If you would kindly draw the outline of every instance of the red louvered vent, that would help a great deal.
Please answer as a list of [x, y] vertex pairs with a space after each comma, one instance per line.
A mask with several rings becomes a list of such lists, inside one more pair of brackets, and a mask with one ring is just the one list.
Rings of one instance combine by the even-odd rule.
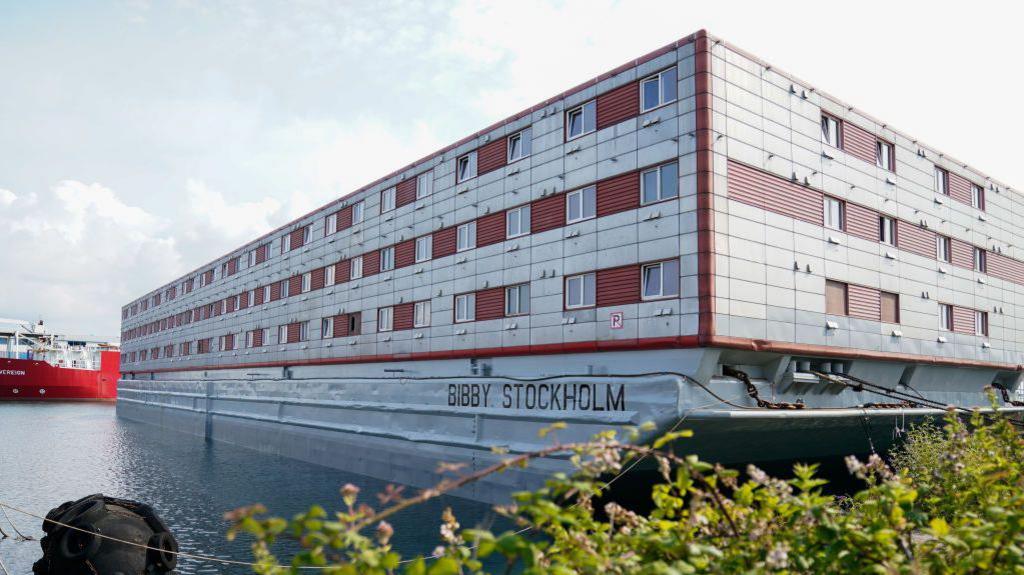
[[281, 299], [281, 282], [276, 281], [271, 284], [270, 289], [270, 301], [275, 301]]
[[323, 288], [325, 283], [325, 268], [317, 268], [312, 271], [311, 276], [311, 290], [318, 290]]
[[949, 171], [948, 176], [948, 188], [950, 197], [958, 201], [968, 205], [972, 205], [971, 182], [955, 173]]
[[226, 334], [224, 338], [225, 342], [225, 349], [229, 350], [234, 349], [234, 334]]
[[214, 277], [214, 272], [211, 268], [211, 270], [209, 270], [204, 273], [205, 281], [205, 285], [209, 285], [213, 281]]
[[[355, 312], [351, 314], [343, 314], [334, 316], [333, 321], [333, 337], [343, 337], [351, 335], [358, 335], [360, 330], [361, 320], [361, 312]], [[350, 324], [354, 324], [354, 329], [350, 329]]]
[[897, 239], [899, 248], [924, 257], [936, 259], [936, 242], [935, 233], [930, 230], [906, 222], [898, 219], [897, 224]]
[[639, 194], [639, 173], [634, 171], [607, 179], [597, 183], [597, 216], [604, 216], [638, 208], [640, 203]]
[[872, 134], [859, 127], [847, 122], [843, 122], [843, 149], [849, 154], [861, 160], [870, 164], [875, 165], [877, 160], [876, 137]]
[[636, 303], [641, 300], [640, 266], [635, 264], [597, 271], [596, 283], [596, 305], [599, 307], [603, 306]]
[[496, 319], [504, 317], [505, 306], [504, 295], [505, 288], [501, 287], [497, 287], [476, 292], [475, 298], [476, 302], [475, 319], [478, 321]]
[[972, 245], [957, 239], [951, 239], [951, 263], [955, 266], [967, 269], [973, 269], [974, 265], [974, 248]]
[[434, 232], [432, 242], [432, 254], [433, 258], [438, 258], [454, 254], [456, 253], [457, 245], [457, 228], [453, 226]]
[[255, 289], [254, 305], [260, 305], [265, 303], [264, 298], [264, 291], [263, 286], [260, 286]]
[[478, 159], [478, 174], [482, 175], [505, 166], [507, 161], [507, 138], [500, 137], [495, 140], [486, 144], [478, 149], [477, 157]]
[[880, 294], [879, 290], [862, 286], [850, 284], [847, 289], [848, 305], [848, 312], [851, 317], [880, 321], [881, 305]]
[[953, 306], [953, 330], [958, 333], [973, 334], [976, 332], [975, 317], [975, 310], [957, 306]]
[[1001, 254], [990, 251], [986, 254], [988, 274], [1003, 280], [1020, 284], [1024, 282], [1024, 263], [1012, 259]]
[[395, 267], [400, 268], [412, 265], [415, 263], [415, 239], [411, 239], [400, 243], [395, 246]]
[[235, 307], [236, 301], [234, 295], [226, 299], [226, 312], [230, 313], [231, 312], [235, 311]]
[[264, 345], [263, 336], [264, 333], [262, 329], [253, 330], [253, 336], [252, 338], [254, 347], [259, 347]]
[[238, 258], [233, 258], [227, 262], [227, 273], [229, 276], [238, 273], [238, 266], [239, 262]]
[[477, 234], [476, 243], [477, 247], [481, 247], [501, 242], [505, 240], [506, 232], [506, 216], [504, 211], [503, 211], [481, 217], [477, 221]]
[[244, 309], [248, 308], [249, 304], [249, 297], [248, 299], [249, 292], [241, 292], [239, 299], [239, 304], [238, 309]]
[[416, 199], [416, 195], [417, 177], [411, 177], [398, 183], [396, 187], [395, 200], [396, 208], [413, 203]]
[[538, 233], [558, 228], [564, 225], [566, 220], [566, 196], [562, 193], [537, 200], [531, 203], [530, 213], [531, 217], [531, 233]]
[[846, 216], [846, 228], [847, 233], [863, 239], [877, 242], [879, 239], [879, 216], [878, 212], [856, 204], [847, 203]]
[[294, 296], [300, 294], [302, 289], [302, 275], [294, 275], [288, 279], [289, 284], [288, 291], [289, 296]]
[[351, 260], [348, 259], [337, 262], [335, 265], [335, 282], [338, 283], [346, 282], [350, 280], [351, 270]]
[[727, 193], [732, 199], [793, 218], [823, 226], [823, 195], [817, 191], [746, 165], [729, 160], [728, 168]]
[[597, 109], [597, 128], [601, 129], [639, 115], [639, 86], [637, 82], [632, 82], [598, 96], [596, 105]]
[[414, 303], [410, 302], [401, 304], [395, 305], [393, 309], [393, 330], [403, 330], [412, 329], [413, 327]]
[[353, 222], [352, 211], [352, 206], [347, 206], [339, 211], [337, 214], [337, 229], [340, 231], [351, 227]]
[[305, 227], [301, 227], [290, 232], [290, 250], [294, 250], [299, 248], [304, 245], [305, 233]]
[[259, 246], [256, 250], [255, 263], [258, 264], [265, 262], [267, 258], [268, 248], [268, 244], [264, 244]]
[[363, 276], [369, 276], [379, 273], [380, 269], [380, 250], [374, 250], [363, 255]]

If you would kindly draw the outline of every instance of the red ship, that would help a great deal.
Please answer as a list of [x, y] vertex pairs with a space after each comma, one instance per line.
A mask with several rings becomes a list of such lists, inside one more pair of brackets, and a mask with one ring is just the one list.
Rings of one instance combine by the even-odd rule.
[[71, 339], [48, 333], [42, 321], [34, 325], [16, 320], [0, 319], [0, 401], [83, 401], [88, 400], [111, 401], [116, 399], [120, 353], [117, 344], [83, 339]]

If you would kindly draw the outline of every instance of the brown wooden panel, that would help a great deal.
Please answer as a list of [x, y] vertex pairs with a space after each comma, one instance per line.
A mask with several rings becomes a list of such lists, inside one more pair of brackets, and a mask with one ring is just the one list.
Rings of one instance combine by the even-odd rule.
[[398, 268], [409, 266], [415, 264], [415, 239], [411, 239], [400, 243], [395, 246], [395, 267]]
[[416, 198], [416, 193], [417, 177], [411, 177], [398, 183], [396, 187], [396, 200], [395, 202], [396, 208], [413, 203]]
[[773, 212], [818, 225], [823, 225], [823, 196], [820, 192], [738, 162], [728, 161], [727, 194], [733, 199]]
[[393, 330], [405, 330], [413, 328], [414, 312], [414, 303], [411, 302], [395, 305], [393, 309]]
[[848, 286], [848, 314], [852, 317], [880, 321], [881, 315], [881, 302], [879, 290], [862, 286], [852, 284]]
[[891, 323], [900, 323], [899, 294], [886, 292], [880, 292], [880, 318], [882, 322]]
[[478, 219], [476, 228], [477, 232], [476, 243], [477, 247], [482, 247], [504, 241], [506, 234], [506, 216], [505, 211], [502, 211], [484, 216]]
[[639, 191], [639, 172], [633, 171], [598, 182], [596, 192], [597, 216], [603, 216], [638, 208], [640, 204]]
[[597, 128], [602, 129], [638, 115], [640, 106], [639, 99], [639, 82], [631, 82], [620, 87], [604, 93], [598, 96], [596, 104]]
[[565, 225], [566, 217], [566, 198], [565, 194], [559, 194], [536, 200], [531, 203], [530, 214], [531, 212], [531, 233], [538, 233], [558, 228]]
[[435, 259], [456, 253], [457, 247], [457, 228], [453, 226], [433, 232], [432, 242], [432, 255]]
[[857, 204], [846, 203], [846, 232], [860, 238], [872, 241], [879, 241], [879, 214], [875, 211]]
[[629, 265], [597, 271], [596, 277], [596, 305], [599, 307], [603, 306], [636, 303], [641, 300], [641, 287], [640, 264]]
[[825, 290], [826, 302], [826, 314], [837, 315], [848, 315], [848, 286], [844, 283], [830, 280], [826, 280]]
[[921, 256], [936, 259], [936, 242], [935, 233], [930, 230], [899, 220], [897, 223], [897, 242], [899, 248]]
[[478, 168], [478, 175], [482, 175], [505, 166], [507, 162], [507, 137], [500, 137], [480, 147], [477, 154]]
[[497, 287], [476, 292], [475, 299], [476, 304], [475, 319], [478, 321], [494, 319], [504, 317], [505, 304], [504, 299], [504, 287]]

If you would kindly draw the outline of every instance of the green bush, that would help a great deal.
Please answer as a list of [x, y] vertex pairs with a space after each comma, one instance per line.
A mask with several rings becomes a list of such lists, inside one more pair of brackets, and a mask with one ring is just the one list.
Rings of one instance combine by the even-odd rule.
[[[430, 575], [486, 573], [482, 558], [499, 558], [504, 572], [571, 574], [627, 573], [650, 574], [728, 573], [1024, 573], [1024, 445], [1018, 431], [1003, 415], [987, 418], [977, 413], [966, 423], [950, 412], [943, 427], [923, 426], [911, 431], [907, 443], [894, 454], [894, 468], [875, 455], [864, 462], [848, 457], [848, 468], [865, 483], [844, 506], [824, 493], [814, 466], [795, 465], [793, 479], [781, 481], [750, 465], [745, 475], [672, 452], [689, 433], [671, 433], [648, 445], [635, 445], [635, 430], [624, 440], [610, 430], [583, 444], [555, 444], [541, 452], [507, 457], [502, 463], [475, 474], [453, 478], [404, 500], [397, 491], [385, 495], [383, 510], [359, 502], [359, 489], [349, 484], [342, 489], [343, 510], [330, 514], [317, 506], [289, 521], [269, 516], [260, 505], [228, 513], [233, 525], [228, 537], [242, 532], [254, 537], [253, 550], [261, 574], [300, 573], [301, 566], [324, 566], [328, 574], [399, 573]], [[570, 453], [577, 473], [553, 475], [541, 490], [515, 494], [513, 504], [496, 509], [515, 523], [516, 531], [497, 533], [476, 529], [462, 529], [449, 510], [440, 520], [436, 557], [404, 560], [389, 546], [393, 530], [386, 520], [395, 513], [490, 474], [525, 465], [534, 458], [561, 452]], [[662, 477], [652, 489], [653, 511], [640, 515], [613, 503], [594, 509], [606, 485], [600, 478], [615, 474], [639, 457], [653, 459]], [[270, 544], [284, 536], [297, 538], [304, 550], [283, 566], [270, 551]]]

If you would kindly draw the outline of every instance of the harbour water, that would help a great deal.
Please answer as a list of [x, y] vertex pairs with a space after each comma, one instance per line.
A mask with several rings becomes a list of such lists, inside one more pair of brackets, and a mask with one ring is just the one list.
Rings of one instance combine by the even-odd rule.
[[[228, 543], [222, 513], [246, 504], [262, 503], [278, 516], [289, 517], [316, 502], [330, 511], [341, 507], [339, 487], [350, 482], [362, 487], [362, 495], [376, 505], [374, 494], [383, 491], [387, 483], [364, 476], [269, 455], [223, 443], [207, 443], [203, 439], [117, 418], [113, 404], [65, 403], [31, 404], [0, 403], [0, 500], [41, 515], [62, 502], [95, 493], [138, 500], [152, 505], [174, 533], [183, 551], [243, 560], [250, 558], [249, 540], [243, 537]], [[396, 532], [393, 544], [405, 556], [428, 552], [439, 544], [438, 524], [443, 509], [450, 505], [463, 526], [493, 526], [498, 519], [488, 505], [447, 497], [407, 510], [393, 519]], [[0, 557], [13, 575], [31, 573], [31, 564], [41, 556], [38, 541], [21, 542], [10, 538], [0, 542]], [[249, 573], [248, 569], [181, 559], [176, 573]], [[39, 520], [8, 512], [21, 531], [38, 539], [43, 535]], [[286, 541], [276, 552], [285, 557], [292, 548]], [[0, 526], [11, 532], [1, 514]]]

